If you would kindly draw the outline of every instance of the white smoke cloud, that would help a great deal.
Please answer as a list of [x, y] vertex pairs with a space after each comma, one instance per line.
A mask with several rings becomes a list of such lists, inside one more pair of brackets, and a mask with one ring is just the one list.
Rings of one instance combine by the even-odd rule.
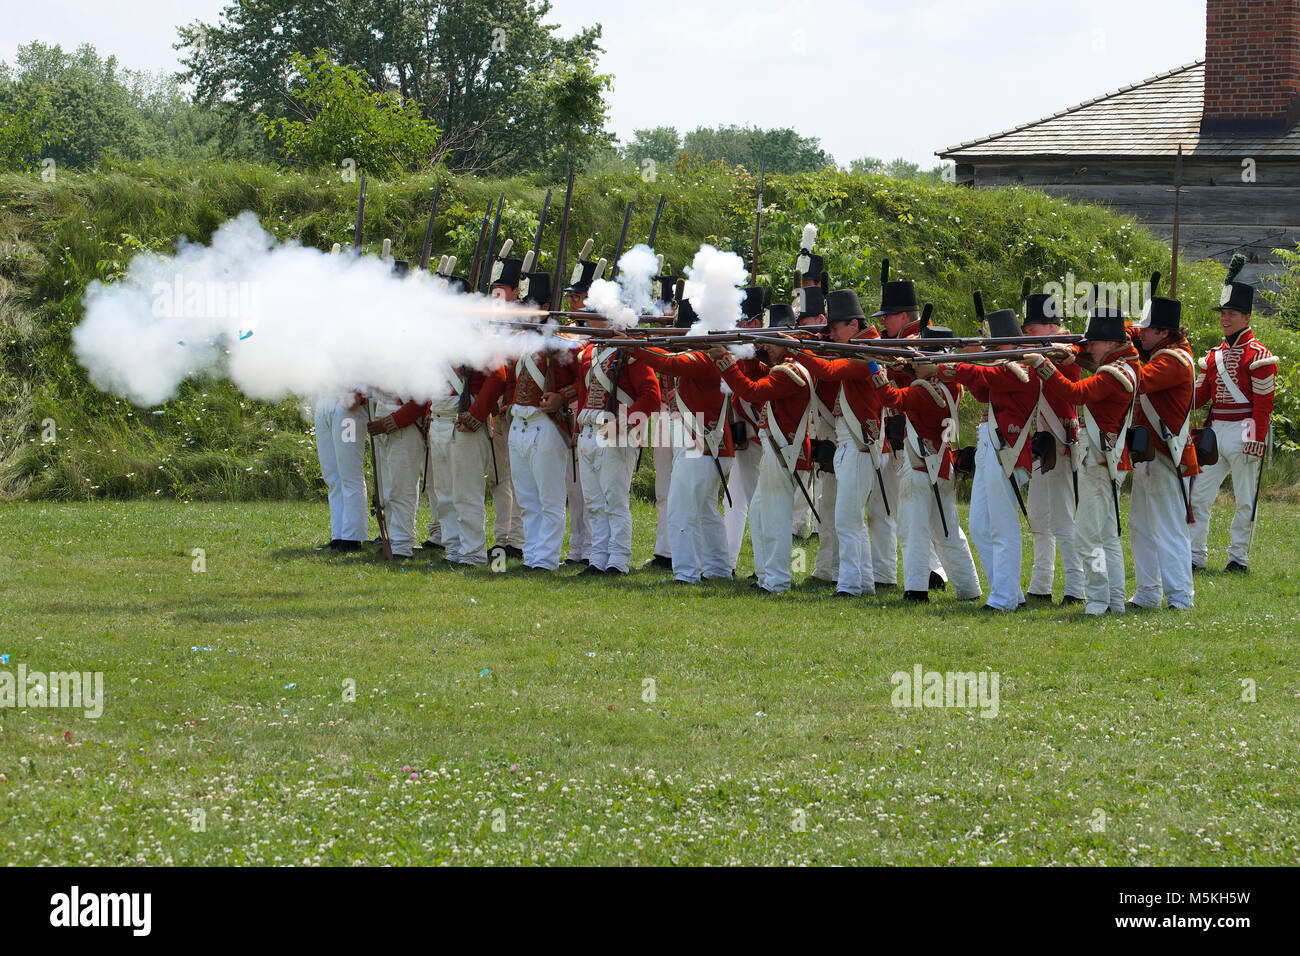
[[747, 272], [741, 258], [734, 253], [721, 251], [705, 243], [697, 252], [691, 265], [684, 269], [684, 274], [690, 281], [685, 293], [699, 318], [693, 329], [700, 332], [717, 332], [735, 328], [739, 319], [743, 295], [740, 287], [747, 280]]
[[210, 374], [226, 377], [249, 397], [275, 402], [290, 395], [308, 397], [369, 386], [421, 401], [444, 393], [451, 365], [491, 366], [540, 347], [540, 334], [494, 335], [485, 320], [522, 318], [523, 306], [450, 292], [444, 279], [417, 272], [400, 281], [391, 274], [391, 263], [374, 257], [333, 256], [294, 244], [280, 244], [258, 224], [255, 214], [246, 211], [217, 230], [209, 247], [181, 242], [175, 256], [136, 255], [123, 278], [111, 284], [91, 282], [84, 297], [85, 317], [72, 333], [74, 353], [96, 386], [147, 407], [172, 398], [184, 378]]
[[637, 323], [637, 316], [654, 312], [652, 299], [653, 277], [659, 268], [659, 260], [648, 245], [639, 244], [623, 254], [618, 263], [619, 273], [616, 281], [598, 279], [592, 283], [587, 299], [588, 306], [607, 319], [614, 327], [625, 328]]

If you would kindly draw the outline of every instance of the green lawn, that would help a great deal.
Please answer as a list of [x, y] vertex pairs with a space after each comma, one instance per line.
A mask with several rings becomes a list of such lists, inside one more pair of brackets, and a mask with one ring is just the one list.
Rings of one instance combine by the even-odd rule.
[[[69, 709], [0, 709], [0, 863], [835, 863], [1276, 864], [1300, 862], [1300, 654], [1300, 579], [1294, 567], [1298, 507], [1266, 505], [1250, 577], [1197, 576], [1197, 609], [1088, 622], [1072, 607], [989, 617], [945, 594], [920, 611], [892, 596], [849, 603], [807, 586], [773, 599], [748, 593], [745, 582], [683, 589], [656, 570], [614, 580], [468, 570], [313, 552], [327, 535], [323, 504], [33, 503], [0, 506], [0, 669], [103, 671], [106, 703], [99, 720]], [[894, 709], [890, 674], [924, 670], [997, 672], [1000, 713], [986, 719], [974, 708]], [[638, 503], [636, 561], [650, 556], [654, 510]], [[1225, 562], [1223, 517], [1213, 533], [1214, 568]], [[192, 549], [204, 548], [206, 572], [194, 573]]]

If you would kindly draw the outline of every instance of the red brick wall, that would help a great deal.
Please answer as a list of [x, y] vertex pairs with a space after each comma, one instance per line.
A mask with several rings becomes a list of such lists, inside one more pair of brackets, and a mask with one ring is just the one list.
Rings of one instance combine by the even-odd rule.
[[1282, 119], [1300, 92], [1300, 0], [1207, 0], [1205, 94], [1204, 117], [1208, 119]]

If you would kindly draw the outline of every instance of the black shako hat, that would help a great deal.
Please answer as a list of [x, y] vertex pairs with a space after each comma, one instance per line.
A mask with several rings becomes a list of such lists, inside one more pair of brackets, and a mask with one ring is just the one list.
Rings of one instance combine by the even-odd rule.
[[525, 273], [518, 283], [518, 298], [522, 301], [539, 305], [549, 304], [551, 300], [551, 276], [545, 272]]
[[1084, 341], [1127, 342], [1129, 337], [1125, 325], [1125, 318], [1121, 309], [1101, 306], [1095, 306], [1089, 318], [1084, 336]]
[[825, 297], [821, 288], [817, 286], [796, 289], [796, 306], [799, 319], [825, 314]]
[[674, 318], [673, 326], [677, 328], [688, 328], [694, 325], [698, 321], [699, 317], [688, 299], [681, 299], [679, 303], [677, 311]]
[[1027, 326], [1033, 324], [1045, 324], [1056, 325], [1064, 327], [1064, 314], [1061, 304], [1061, 300], [1056, 296], [1043, 293], [1035, 293], [1027, 296], [1024, 303], [1022, 326]]
[[523, 263], [521, 259], [496, 257], [493, 262], [489, 286], [498, 287], [518, 288], [522, 274]]
[[928, 324], [922, 327], [920, 334], [920, 338], [953, 338], [954, 336], [952, 329], [947, 327]]
[[793, 306], [782, 303], [777, 303], [769, 306], [766, 311], [764, 326], [768, 328], [791, 328], [796, 326], [796, 315]]
[[1017, 337], [1023, 334], [1015, 312], [1010, 309], [1002, 309], [983, 315], [982, 322], [987, 336], [995, 338], [1004, 338]]
[[1181, 328], [1181, 302], [1177, 299], [1152, 295], [1147, 301], [1143, 309], [1142, 315], [1135, 327], [1140, 329], [1149, 328], [1160, 330], [1171, 330], [1175, 331]]
[[459, 276], [454, 275], [446, 277], [447, 284], [449, 289], [454, 292], [463, 294], [467, 294], [471, 291], [469, 282], [466, 278]]
[[744, 288], [741, 306], [742, 317], [746, 321], [751, 321], [763, 315], [767, 293], [765, 288], [755, 286]]
[[392, 274], [399, 278], [405, 277], [409, 274], [410, 268], [410, 262], [403, 260], [393, 260], [392, 265]]
[[569, 286], [564, 289], [565, 293], [573, 292], [584, 294], [588, 292], [593, 282], [597, 279], [603, 279], [607, 260], [601, 259], [597, 261], [580, 260], [575, 266], [571, 276]]
[[1222, 286], [1219, 306], [1213, 307], [1213, 311], [1221, 311], [1225, 309], [1231, 309], [1247, 314], [1251, 314], [1253, 309], [1254, 287], [1247, 283], [1238, 281], [1233, 281]]
[[851, 289], [841, 289], [829, 293], [825, 298], [827, 324], [857, 320], [865, 323], [866, 316], [855, 291]]
[[872, 314], [873, 318], [889, 314], [903, 312], [918, 312], [920, 308], [916, 294], [914, 283], [910, 280], [892, 280], [882, 283], [880, 309]]
[[656, 300], [662, 302], [673, 302], [677, 297], [677, 287], [680, 277], [673, 275], [660, 275], [653, 278]]

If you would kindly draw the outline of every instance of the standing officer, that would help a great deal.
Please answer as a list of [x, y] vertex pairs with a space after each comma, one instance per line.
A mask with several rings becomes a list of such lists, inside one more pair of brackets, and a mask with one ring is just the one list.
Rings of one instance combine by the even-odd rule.
[[1198, 569], [1206, 567], [1208, 558], [1207, 541], [1212, 506], [1222, 483], [1230, 472], [1236, 505], [1231, 526], [1231, 540], [1226, 571], [1242, 573], [1247, 571], [1264, 460], [1271, 440], [1271, 424], [1278, 359], [1255, 338], [1250, 327], [1254, 290], [1247, 282], [1229, 281], [1222, 289], [1218, 310], [1224, 342], [1203, 356], [1194, 399], [1195, 408], [1211, 405], [1207, 425], [1217, 438], [1218, 462], [1205, 466], [1193, 486], [1191, 501], [1195, 523], [1192, 530], [1192, 565]]

